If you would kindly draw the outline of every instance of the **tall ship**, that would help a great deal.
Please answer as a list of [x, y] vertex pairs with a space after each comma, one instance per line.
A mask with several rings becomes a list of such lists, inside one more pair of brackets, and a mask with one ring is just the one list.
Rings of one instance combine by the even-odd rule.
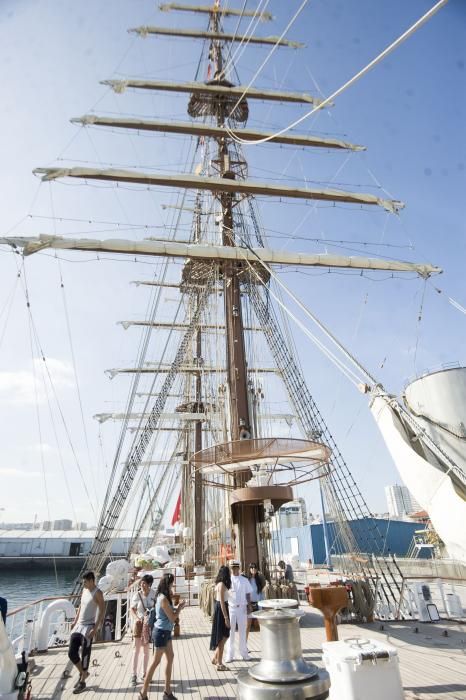
[[[219, 566], [230, 561], [257, 562], [271, 584], [279, 578], [284, 546], [276, 532], [276, 516], [282, 506], [300, 497], [318, 502], [322, 517], [328, 566], [353, 585], [364, 585], [370, 614], [354, 602], [354, 616], [361, 618], [408, 619], [413, 616], [404, 591], [403, 562], [387, 554], [384, 534], [319, 405], [311, 385], [347, 397], [336, 380], [321, 380], [307, 361], [318, 350], [350, 383], [372, 413], [402, 479], [428, 517], [430, 531], [435, 533], [437, 554], [454, 567], [466, 564], [466, 468], [466, 368], [456, 364], [415, 378], [398, 397], [388, 391], [372, 369], [338, 338], [338, 331], [313, 310], [319, 286], [314, 281], [297, 294], [288, 274], [355, 274], [377, 280], [413, 278], [432, 284], [442, 268], [425, 260], [410, 261], [389, 255], [362, 254], [372, 247], [354, 242], [354, 214], [369, 218], [379, 233], [404, 210], [404, 203], [381, 189], [347, 185], [338, 164], [332, 175], [319, 178], [318, 168], [328, 159], [361, 157], [365, 147], [342, 136], [306, 128], [311, 118], [337, 107], [337, 97], [278, 87], [259, 87], [257, 77], [275, 53], [298, 52], [302, 44], [290, 39], [306, 3], [293, 9], [279, 36], [264, 35], [263, 24], [273, 19], [265, 4], [216, 2], [211, 5], [168, 3], [160, 4], [160, 22], [129, 29], [137, 41], [158, 39], [163, 46], [189, 44], [189, 57], [201, 46], [195, 73], [184, 79], [123, 76], [102, 81], [116, 101], [153, 99], [154, 114], [142, 116], [118, 106], [116, 112], [94, 110], [70, 120], [83, 132], [110, 142], [126, 137], [137, 156], [130, 165], [128, 147], [111, 161], [99, 156], [97, 163], [60, 161], [34, 170], [50, 193], [52, 230], [24, 236], [17, 228], [0, 238], [3, 251], [12, 251], [24, 284], [33, 348], [45, 365], [41, 375], [49, 407], [56, 401], [71, 453], [75, 449], [55, 390], [56, 370], [43, 348], [29, 282], [38, 256], [54, 256], [62, 288], [66, 288], [63, 260], [110, 260], [105, 266], [133, 260], [138, 271], [131, 294], [146, 309], [121, 320], [121, 330], [137, 338], [137, 356], [106, 372], [113, 383], [127, 382], [127, 397], [95, 415], [102, 432], [112, 425], [114, 446], [105, 495], [96, 514], [96, 534], [82, 569], [103, 573], [117, 536], [128, 529], [127, 561], [136, 567], [162, 546], [189, 581], [213, 578]], [[313, 216], [339, 227], [339, 253], [324, 251], [326, 236], [307, 233]], [[263, 65], [242, 81], [236, 64], [257, 47], [265, 48]], [[79, 218], [57, 215], [54, 193], [61, 183]], [[120, 213], [96, 219], [86, 210], [87, 191], [93, 207], [100, 196], [106, 200], [102, 210], [111, 212], [113, 199]], [[296, 150], [317, 154], [307, 173], [292, 165]], [[93, 235], [73, 235], [86, 219]], [[126, 216], [129, 201], [142, 223]], [[175, 94], [167, 111], [158, 104]], [[111, 289], [106, 289], [104, 302], [111, 303]], [[73, 321], [65, 317], [70, 338]], [[82, 459], [73, 453], [77, 471]], [[82, 479], [90, 492], [91, 478]]]

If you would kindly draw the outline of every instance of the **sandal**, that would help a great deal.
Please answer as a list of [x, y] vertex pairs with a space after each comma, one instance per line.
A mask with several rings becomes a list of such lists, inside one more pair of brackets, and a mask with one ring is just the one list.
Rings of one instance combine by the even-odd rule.
[[219, 671], [227, 671], [228, 669], [223, 663], [222, 664], [218, 664], [216, 668], [218, 672]]
[[138, 694], [139, 700], [149, 700], [148, 695], [143, 695], [141, 691], [140, 690]]

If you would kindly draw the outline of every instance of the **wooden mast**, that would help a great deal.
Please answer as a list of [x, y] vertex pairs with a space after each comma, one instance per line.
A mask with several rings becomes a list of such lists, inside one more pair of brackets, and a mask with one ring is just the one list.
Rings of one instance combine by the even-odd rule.
[[[246, 361], [240, 288], [240, 282], [238, 276], [238, 264], [233, 261], [228, 261], [223, 265], [224, 306], [226, 337], [227, 380], [229, 389], [230, 415], [230, 440], [234, 441], [251, 438], [251, 426], [248, 396]], [[249, 561], [259, 561], [256, 528], [256, 508], [249, 507], [236, 509], [235, 531], [236, 536], [235, 551], [245, 567]], [[222, 212], [222, 244], [227, 247], [236, 246], [233, 213], [234, 192], [221, 192], [220, 197]], [[219, 140], [218, 153], [220, 176], [228, 180], [235, 180], [235, 175], [230, 164], [229, 144], [231, 140], [226, 135]], [[214, 39], [212, 45], [215, 62], [215, 79], [224, 80], [222, 47], [220, 39]], [[227, 115], [224, 102], [219, 100], [217, 104], [217, 127], [225, 130]], [[244, 487], [252, 472], [248, 469], [235, 473], [234, 484], [236, 488]], [[219, 22], [218, 13], [212, 12], [211, 17], [212, 34], [219, 35]]]

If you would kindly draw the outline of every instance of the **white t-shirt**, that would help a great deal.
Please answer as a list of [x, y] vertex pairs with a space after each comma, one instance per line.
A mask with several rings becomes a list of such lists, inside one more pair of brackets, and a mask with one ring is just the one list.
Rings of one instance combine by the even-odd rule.
[[242, 605], [246, 606], [248, 601], [247, 600], [246, 595], [252, 593], [252, 588], [248, 580], [245, 576], [241, 575], [236, 576], [232, 575], [231, 580], [232, 583], [229, 592], [229, 606]]
[[136, 613], [138, 617], [143, 620], [146, 609], [150, 609], [149, 610], [155, 606], [156, 596], [154, 589], [150, 589], [146, 598], [141, 590], [134, 594], [131, 600], [131, 608], [136, 608]]

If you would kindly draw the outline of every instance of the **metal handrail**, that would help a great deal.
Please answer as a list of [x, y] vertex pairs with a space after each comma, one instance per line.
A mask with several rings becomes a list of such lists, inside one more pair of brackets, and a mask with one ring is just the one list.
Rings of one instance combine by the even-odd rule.
[[[41, 618], [44, 607], [47, 603], [63, 599], [75, 601], [80, 597], [75, 594], [59, 596], [47, 596], [34, 600], [7, 613], [7, 621], [9, 632], [15, 651], [32, 650], [36, 642], [38, 624]], [[117, 600], [117, 608], [115, 624], [115, 641], [120, 640], [129, 629], [131, 597], [139, 585], [140, 579], [138, 578], [121, 591], [109, 590], [104, 593], [104, 599], [116, 596]], [[173, 573], [175, 589], [176, 591], [178, 575], [176, 570], [179, 566], [160, 568], [161, 575], [168, 572]], [[192, 581], [183, 577], [187, 586], [186, 596], [188, 605], [192, 604]], [[63, 638], [67, 637], [71, 628], [71, 624], [66, 622], [61, 623], [61, 632]], [[123, 602], [126, 598], [126, 607], [123, 606]], [[22, 614], [22, 620], [18, 619]]]

